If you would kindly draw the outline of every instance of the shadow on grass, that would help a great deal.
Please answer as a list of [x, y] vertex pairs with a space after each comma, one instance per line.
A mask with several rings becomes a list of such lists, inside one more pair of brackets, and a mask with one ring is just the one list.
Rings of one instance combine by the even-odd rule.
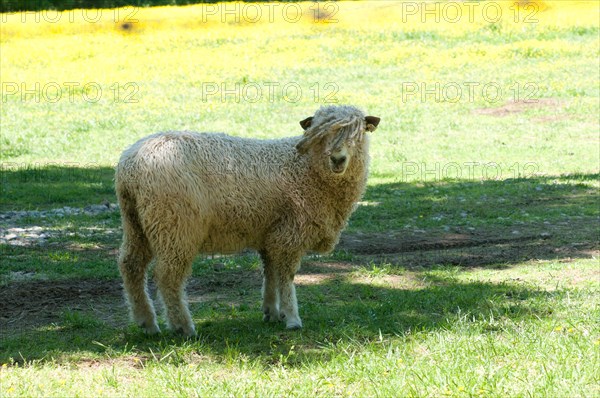
[[[0, 363], [37, 360], [61, 362], [106, 355], [110, 358], [129, 358], [133, 356], [146, 360], [159, 359], [170, 354], [169, 361], [187, 362], [200, 355], [219, 361], [248, 359], [257, 360], [266, 367], [285, 361], [286, 365], [328, 360], [336, 347], [347, 343], [378, 344], [382, 337], [403, 336], [414, 333], [470, 327], [476, 329], [478, 333], [492, 333], [516, 322], [542, 319], [552, 315], [555, 302], [563, 293], [553, 293], [514, 283], [459, 282], [450, 277], [446, 278], [427, 274], [415, 274], [416, 279], [427, 281], [425, 285], [413, 288], [395, 288], [355, 282], [344, 276], [312, 285], [302, 286], [298, 289], [305, 329], [298, 331], [286, 331], [282, 323], [267, 324], [261, 321], [258, 290], [233, 306], [205, 303], [191, 305], [200, 337], [191, 341], [166, 332], [159, 336], [146, 336], [135, 326], [118, 326], [106, 323], [96, 311], [66, 311], [57, 321], [26, 330], [19, 330], [16, 323], [12, 335], [5, 330], [0, 345]], [[124, 314], [126, 310], [120, 302], [112, 309]], [[290, 350], [295, 352], [290, 359]]]
[[[0, 362], [40, 359], [45, 360], [100, 354], [111, 357], [132, 356], [147, 358], [164, 355], [173, 350], [184, 350], [168, 360], [185, 360], [190, 353], [215, 356], [217, 360], [235, 359], [241, 356], [258, 359], [266, 366], [284, 361], [288, 363], [325, 360], [334, 353], [326, 347], [350, 341], [377, 342], [380, 336], [401, 335], [416, 331], [434, 331], [457, 327], [471, 319], [483, 333], [494, 332], [502, 323], [545, 318], [552, 315], [554, 294], [512, 283], [457, 282], [451, 279], [436, 279], [427, 273], [427, 266], [443, 264], [470, 266], [508, 266], [532, 259], [589, 257], [599, 246], [598, 213], [598, 190], [593, 185], [599, 174], [587, 174], [492, 181], [397, 182], [369, 186], [362, 204], [353, 216], [338, 253], [351, 267], [382, 259], [409, 269], [413, 266], [415, 275], [430, 280], [427, 285], [416, 288], [394, 288], [355, 282], [342, 275], [298, 288], [305, 329], [298, 332], [285, 331], [281, 324], [263, 324], [260, 318], [260, 277], [257, 272], [247, 287], [249, 293], [238, 298], [234, 307], [198, 302], [192, 305], [200, 337], [191, 343], [168, 334], [147, 338], [136, 328], [128, 327], [119, 279], [82, 280], [91, 275], [74, 266], [73, 260], [53, 246], [53, 264], [45, 263], [44, 248], [2, 246], [2, 272], [42, 272], [52, 266], [71, 286], [68, 291], [58, 289], [55, 281], [13, 281], [0, 291]], [[7, 167], [3, 164], [1, 177], [0, 210], [31, 210], [114, 202], [112, 168], [42, 167]], [[86, 252], [96, 250], [90, 264], [94, 267], [114, 267], [101, 276], [109, 278], [117, 276], [113, 252], [107, 262], [97, 259], [97, 247], [117, 248], [120, 237], [116, 234], [108, 239], [106, 235], [85, 235], [77, 249], [78, 258], [87, 258]], [[89, 225], [90, 217], [76, 216], [70, 222]], [[55, 241], [67, 249], [77, 236]], [[112, 216], [104, 220], [114, 228], [119, 222]], [[6, 307], [9, 302], [21, 302], [17, 310]], [[312, 269], [313, 274], [322, 273], [317, 260]], [[50, 301], [43, 286], [55, 290]], [[53, 315], [39, 318], [40, 309]], [[0, 230], [12, 221], [0, 220]], [[31, 306], [37, 306], [35, 316], [29, 314]], [[195, 294], [201, 298], [204, 293], [201, 286]], [[293, 358], [289, 355], [292, 346], [297, 348]], [[105, 289], [97, 287], [102, 283], [113, 286]], [[216, 273], [210, 276], [218, 279], [226, 275]], [[230, 270], [243, 280], [241, 271]], [[233, 286], [223, 285], [230, 295]]]
[[600, 247], [599, 201], [600, 197], [597, 184], [600, 174], [574, 174], [561, 176], [551, 176], [495, 181], [448, 181], [381, 184], [369, 187], [361, 204], [350, 220], [350, 228], [343, 234], [338, 250], [344, 250], [350, 254], [365, 255], [407, 267], [446, 264], [474, 267], [490, 265], [509, 265], [533, 259], [588, 258]]
[[[598, 190], [594, 185], [600, 179], [600, 174], [574, 174], [563, 176], [547, 176], [518, 179], [473, 181], [463, 180], [424, 182], [394, 182], [369, 186], [361, 204], [353, 215], [337, 249], [338, 253], [346, 254], [350, 260], [362, 262], [383, 261], [406, 267], [426, 267], [443, 264], [471, 267], [490, 266], [505, 266], [533, 259], [590, 258], [600, 245]], [[0, 210], [48, 209], [66, 206], [77, 207], [116, 201], [114, 193], [113, 169], [109, 167], [40, 166], [3, 163], [1, 170]], [[0, 253], [9, 259], [18, 259], [19, 267], [15, 271], [27, 271], [28, 257], [38, 260], [31, 266], [34, 272], [43, 272], [45, 252], [77, 251], [78, 258], [93, 257], [94, 267], [103, 266], [96, 253], [84, 248], [106, 248], [110, 253], [110, 261], [114, 261], [114, 251], [119, 245], [119, 216], [117, 211], [93, 217], [85, 216], [65, 217], [63, 223], [70, 236], [54, 236], [47, 240], [51, 245], [41, 247], [0, 245]], [[0, 222], [0, 233], [5, 226], [37, 225], [36, 217], [25, 217], [12, 222]], [[94, 229], [104, 228], [113, 227], [115, 234], [92, 233]], [[71, 272], [72, 267], [62, 272], [60, 263], [54, 261], [51, 268], [61, 274]], [[79, 234], [78, 228], [85, 227], [89, 229]], [[102, 272], [103, 277], [111, 274]]]
[[29, 210], [40, 210], [67, 206], [74, 207], [83, 207], [90, 204], [99, 204], [105, 201], [113, 203], [117, 201], [114, 192], [114, 167], [98, 167], [92, 164], [81, 167], [73, 165], [39, 164], [28, 164], [5, 162], [0, 164], [0, 211]]

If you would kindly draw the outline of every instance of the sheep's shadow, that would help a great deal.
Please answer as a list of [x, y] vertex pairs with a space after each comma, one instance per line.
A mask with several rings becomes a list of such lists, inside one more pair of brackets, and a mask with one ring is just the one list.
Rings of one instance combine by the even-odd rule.
[[[91, 309], [68, 313], [59, 320], [25, 330], [14, 330], [0, 339], [0, 362], [43, 360], [59, 360], [87, 352], [115, 357], [137, 357], [146, 360], [158, 359], [174, 350], [178, 353], [169, 360], [185, 362], [198, 355], [217, 358], [244, 358], [258, 361], [267, 367], [285, 360], [287, 365], [327, 360], [332, 351], [325, 348], [354, 341], [377, 342], [388, 336], [401, 336], [409, 333], [451, 329], [465, 322], [484, 321], [484, 333], [500, 329], [504, 324], [548, 317], [552, 314], [551, 298], [564, 293], [543, 291], [523, 284], [511, 283], [462, 282], [452, 278], [445, 278], [417, 272], [412, 276], [418, 280], [426, 279], [426, 285], [412, 288], [383, 286], [366, 281], [358, 282], [348, 273], [339, 273], [335, 277], [299, 286], [298, 293], [305, 328], [297, 332], [285, 330], [283, 323], [264, 323], [261, 319], [258, 291], [243, 298], [233, 305], [220, 305], [215, 302], [194, 303], [191, 307], [199, 335], [197, 339], [187, 340], [178, 335], [167, 332], [154, 336], [148, 336], [122, 318], [117, 325], [102, 320], [103, 315], [97, 313], [99, 306], [90, 305]], [[118, 311], [126, 312], [124, 305], [119, 305]]]
[[[81, 294], [85, 283], [78, 268], [76, 278], [65, 277], [74, 287], [72, 296], [80, 305], [64, 305], [64, 290], [56, 289], [57, 282], [12, 281], [0, 290], [0, 298], [8, 295], [22, 303], [23, 312], [7, 311], [8, 301], [0, 303], [0, 362], [59, 359], [84, 352], [103, 353], [109, 356], [134, 356], [151, 359], [174, 350], [183, 353], [179, 356], [171, 355], [169, 360], [187, 360], [192, 352], [221, 358], [240, 355], [259, 360], [266, 366], [282, 362], [326, 360], [331, 351], [323, 348], [348, 341], [379, 341], [379, 337], [458, 327], [469, 319], [484, 319], [484, 332], [493, 332], [500, 321], [511, 322], [552, 316], [552, 297], [561, 294], [507, 281], [498, 284], [434, 278], [425, 270], [439, 264], [503, 268], [531, 259], [591, 258], [591, 252], [598, 250], [598, 191], [587, 182], [599, 179], [597, 174], [538, 177], [497, 181], [444, 181], [432, 183], [396, 182], [369, 186], [362, 204], [351, 219], [349, 230], [344, 233], [339, 252], [331, 260], [348, 263], [350, 268], [331, 278], [318, 278], [297, 288], [304, 326], [302, 331], [286, 331], [281, 323], [263, 324], [260, 311], [260, 274], [234, 269], [212, 273], [210, 277], [218, 281], [228, 273], [233, 280], [247, 280], [246, 285], [224, 284], [214, 288], [231, 298], [232, 290], [240, 295], [234, 300], [206, 300], [206, 285], [191, 286], [189, 297], [199, 299], [191, 305], [200, 338], [189, 343], [175, 335], [145, 336], [137, 327], [129, 325], [113, 253], [119, 245], [119, 236], [103, 235], [85, 237], [86, 245], [78, 248], [82, 257], [89, 247], [103, 246], [108, 252], [96, 252], [89, 266], [98, 267], [99, 255], [110, 256], [111, 269], [103, 273], [104, 280], [92, 280], [90, 294]], [[52, 207], [80, 206], [105, 200], [114, 202], [111, 168], [91, 169], [67, 167], [38, 170], [2, 170], [2, 198], [0, 204], [4, 208], [36, 209], [36, 204]], [[377, 261], [385, 256], [391, 267], [401, 267], [428, 278], [428, 285], [419, 287], [390, 287], [346, 277], [353, 267]], [[48, 261], [47, 248], [0, 246], [3, 257], [2, 274], [30, 269], [43, 271], [44, 265], [61, 268], [60, 260]], [[52, 312], [52, 316], [38, 318], [36, 325], [19, 322], [27, 315], [29, 298], [34, 294], [39, 294], [42, 311]], [[468, 236], [467, 244], [447, 248], [448, 239], [443, 229], [444, 223], [461, 230], [448, 232]], [[304, 263], [312, 274], [323, 274], [318, 261], [309, 259]], [[492, 240], [512, 233], [516, 224], [522, 234], [507, 240]], [[363, 246], [347, 245], [344, 239], [361, 237]], [[40, 283], [55, 291], [52, 301], [40, 289]], [[445, 250], [441, 257], [432, 256], [430, 248]], [[97, 289], [99, 282], [112, 287]], [[422, 228], [427, 230], [428, 237], [423, 238]], [[422, 245], [427, 238], [432, 247]], [[289, 350], [296, 346], [293, 359]], [[551, 236], [540, 236], [548, 229]], [[471, 245], [473, 238], [482, 244]], [[447, 255], [453, 250], [457, 257]]]

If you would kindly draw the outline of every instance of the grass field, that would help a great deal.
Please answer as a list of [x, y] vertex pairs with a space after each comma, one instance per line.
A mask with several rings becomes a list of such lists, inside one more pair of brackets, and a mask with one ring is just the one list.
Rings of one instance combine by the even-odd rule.
[[[562, 1], [435, 3], [379, 1], [256, 5], [240, 4], [13, 14], [0, 14], [0, 133], [0, 396], [316, 396], [597, 397], [600, 393], [599, 135], [599, 8], [596, 2]], [[334, 253], [328, 256], [307, 255], [297, 278], [299, 303], [305, 329], [293, 332], [261, 321], [259, 257], [252, 253], [197, 258], [187, 292], [199, 338], [191, 341], [167, 332], [150, 338], [129, 323], [115, 260], [121, 236], [119, 213], [114, 208], [113, 168], [121, 151], [140, 137], [161, 130], [224, 131], [234, 135], [266, 138], [301, 134], [298, 122], [332, 101], [354, 104], [383, 119], [372, 137], [372, 163], [368, 189]]]

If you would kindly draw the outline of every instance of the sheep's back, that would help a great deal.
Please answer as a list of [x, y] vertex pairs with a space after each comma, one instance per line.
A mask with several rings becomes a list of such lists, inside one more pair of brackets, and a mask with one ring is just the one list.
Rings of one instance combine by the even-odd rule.
[[[256, 140], [233, 137], [223, 134], [202, 134], [186, 132], [170, 132], [156, 134], [140, 140], [122, 154], [117, 171], [117, 186], [135, 192], [140, 210], [156, 207], [157, 203], [176, 204], [185, 208], [187, 217], [194, 220], [201, 231], [211, 237], [212, 246], [219, 240], [221, 246], [227, 246], [229, 241], [237, 246], [243, 241], [248, 246], [255, 246], [269, 227], [284, 210], [286, 203], [286, 183], [294, 172], [295, 144], [299, 138], [291, 138], [280, 140]], [[216, 251], [234, 251], [240, 248], [212, 247]]]

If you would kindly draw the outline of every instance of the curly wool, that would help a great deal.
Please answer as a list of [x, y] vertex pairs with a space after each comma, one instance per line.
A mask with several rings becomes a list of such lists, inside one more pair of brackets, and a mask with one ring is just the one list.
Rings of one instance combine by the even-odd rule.
[[[301, 327], [292, 281], [302, 256], [309, 250], [324, 252], [332, 250], [365, 188], [368, 165], [368, 137], [363, 133], [367, 128], [364, 112], [349, 106], [330, 106], [319, 109], [312, 119], [311, 125], [302, 136], [273, 140], [246, 139], [216, 133], [168, 132], [151, 135], [138, 141], [123, 153], [116, 170], [115, 183], [122, 215], [124, 235], [119, 264], [134, 319], [150, 333], [158, 331], [154, 309], [146, 291], [146, 269], [151, 258], [156, 258], [155, 277], [172, 327], [190, 335], [195, 333], [183, 294], [184, 283], [191, 271], [192, 260], [199, 253], [233, 253], [251, 247], [259, 252], [265, 266], [264, 305], [265, 318], [286, 317], [288, 327]], [[354, 154], [343, 176], [333, 175], [328, 168], [329, 154], [344, 143], [352, 146]]]
[[331, 106], [322, 108], [313, 116], [312, 124], [305, 132], [305, 136], [311, 143], [335, 132], [336, 137], [331, 146], [333, 148], [339, 147], [342, 143], [359, 141], [363, 140], [364, 122], [365, 115], [361, 112], [357, 112], [355, 107], [343, 106], [337, 107]]

